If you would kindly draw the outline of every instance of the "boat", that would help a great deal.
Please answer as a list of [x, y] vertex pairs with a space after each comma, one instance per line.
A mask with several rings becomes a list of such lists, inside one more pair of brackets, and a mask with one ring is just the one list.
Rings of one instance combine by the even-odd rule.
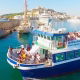
[[31, 26], [30, 22], [27, 16], [27, 1], [25, 0], [25, 1], [24, 5], [25, 3], [24, 11], [24, 15], [23, 19], [20, 24], [20, 25], [17, 30], [18, 30], [18, 32], [22, 34], [25, 33], [30, 33], [32, 29]]
[[53, 17], [45, 10], [44, 9], [43, 14], [42, 12], [39, 16], [39, 25], [48, 25], [50, 21], [51, 22], [53, 19]]
[[7, 62], [14, 68], [18, 68], [21, 73], [23, 78], [24, 77], [25, 79], [30, 78], [42, 79], [45, 78], [53, 77], [57, 76], [62, 75], [73, 72], [78, 71], [80, 70], [80, 32], [67, 32], [65, 28], [61, 28], [57, 30], [53, 29], [50, 29], [50, 27], [44, 27], [46, 26], [42, 27], [40, 25], [39, 29], [37, 29], [33, 31], [34, 35], [32, 47], [29, 46], [29, 45], [26, 47], [23, 45], [22, 44], [20, 48], [9, 48], [7, 54]]
[[31, 28], [30, 24], [26, 24], [22, 21], [20, 25], [17, 30], [18, 30], [19, 34], [23, 34], [30, 33], [31, 32]]

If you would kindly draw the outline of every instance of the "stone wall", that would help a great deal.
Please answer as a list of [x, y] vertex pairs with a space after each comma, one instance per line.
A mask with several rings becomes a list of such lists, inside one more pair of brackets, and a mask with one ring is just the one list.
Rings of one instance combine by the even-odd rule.
[[10, 34], [10, 30], [3, 30], [3, 33], [0, 33], [0, 39], [3, 38], [9, 34]]
[[10, 30], [15, 29], [16, 26], [19, 26], [20, 22], [19, 20], [9, 20], [11, 21], [1, 22], [0, 23], [0, 29], [5, 30]]
[[11, 34], [9, 33], [15, 30], [17, 30], [15, 29], [19, 26], [20, 22], [19, 20], [9, 20], [11, 21], [1, 22], [0, 23], [0, 30], [4, 32], [2, 34], [0, 31], [0, 39], [8, 35], [9, 34]]

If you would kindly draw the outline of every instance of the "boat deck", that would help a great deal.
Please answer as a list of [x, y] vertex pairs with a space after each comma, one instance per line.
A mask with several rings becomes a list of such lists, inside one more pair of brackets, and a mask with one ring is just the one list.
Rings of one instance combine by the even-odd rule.
[[[51, 60], [47, 60], [44, 58], [37, 59], [35, 56], [34, 54], [34, 56], [30, 55], [23, 55], [24, 56], [25, 56], [23, 59], [22, 55], [22, 54], [19, 53], [20, 49], [13, 49], [11, 54], [9, 51], [8, 56], [9, 58], [19, 63], [20, 64], [34, 65], [35, 63], [35, 65], [38, 64], [45, 64], [47, 66], [51, 66]], [[39, 58], [39, 57], [38, 56], [38, 58]]]

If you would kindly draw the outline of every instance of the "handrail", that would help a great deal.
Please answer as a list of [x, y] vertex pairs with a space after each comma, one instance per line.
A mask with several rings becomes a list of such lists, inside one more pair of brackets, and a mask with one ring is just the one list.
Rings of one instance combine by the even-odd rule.
[[14, 60], [15, 58], [17, 62], [19, 60], [22, 60], [18, 58], [13, 55], [10, 54], [12, 53], [8, 53], [8, 56], [12, 59]]

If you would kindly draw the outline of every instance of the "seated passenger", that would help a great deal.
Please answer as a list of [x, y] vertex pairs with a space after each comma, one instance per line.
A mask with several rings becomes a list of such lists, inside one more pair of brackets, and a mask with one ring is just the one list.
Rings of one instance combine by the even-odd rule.
[[21, 53], [23, 54], [20, 54], [18, 58], [18, 62], [22, 63], [26, 60], [27, 56], [25, 53]]
[[23, 59], [26, 59], [27, 55], [23, 52], [21, 55]]
[[13, 52], [13, 48], [9, 48], [8, 52], [12, 54]]
[[18, 60], [19, 63], [22, 63], [23, 62], [22, 59], [21, 55], [19, 55]]
[[10, 57], [12, 58], [13, 54], [13, 48], [9, 48], [8, 50], [9, 56]]
[[32, 55], [30, 58], [30, 64], [34, 64], [35, 57]]
[[29, 44], [27, 47], [27, 51], [30, 51], [31, 48]]
[[80, 39], [80, 32], [77, 32], [78, 35], [77, 35]]
[[35, 56], [35, 60], [36, 64], [39, 64], [41, 59], [40, 60], [40, 56], [39, 53], [36, 53]]
[[21, 51], [20, 51], [19, 55], [18, 59], [19, 57], [18, 61], [21, 63], [26, 60], [27, 56], [26, 52], [25, 51], [23, 44], [21, 47]]

